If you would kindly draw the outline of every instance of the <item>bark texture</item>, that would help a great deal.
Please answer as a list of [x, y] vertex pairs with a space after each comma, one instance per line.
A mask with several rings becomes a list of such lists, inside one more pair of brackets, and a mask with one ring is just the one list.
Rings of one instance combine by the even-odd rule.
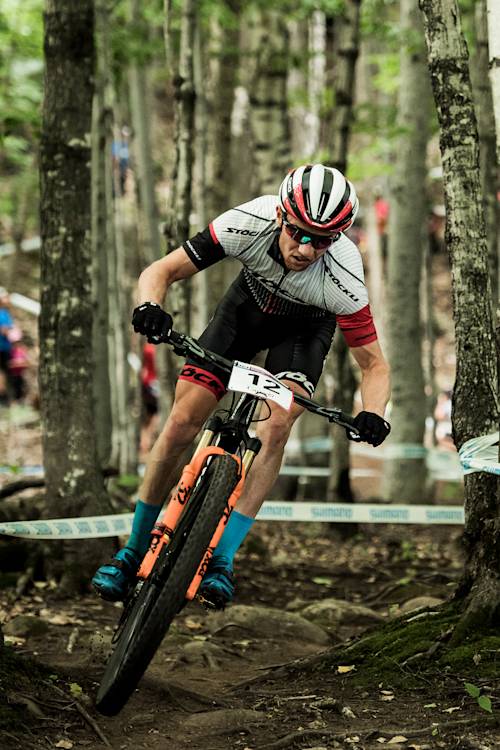
[[[440, 146], [443, 164], [446, 212], [446, 242], [451, 260], [457, 367], [452, 416], [454, 440], [458, 449], [468, 439], [495, 431], [498, 420], [497, 387], [497, 364], [491, 305], [491, 293], [485, 224], [481, 207], [481, 189], [479, 171], [478, 137], [469, 76], [467, 47], [461, 30], [459, 11], [455, 0], [419, 0], [423, 11], [430, 73], [440, 126]], [[500, 620], [500, 529], [497, 478], [485, 473], [474, 473], [465, 477], [465, 535], [466, 564], [458, 595], [464, 602], [464, 615], [455, 635], [457, 639], [479, 624], [484, 628]]]
[[492, 91], [488, 73], [489, 55], [486, 4], [485, 0], [477, 0], [475, 9], [476, 54], [472, 60], [471, 72], [476, 110], [480, 147], [480, 156], [481, 178], [487, 235], [490, 272], [492, 291], [492, 306], [495, 311], [498, 301], [499, 247], [498, 224], [498, 202], [497, 198], [498, 182], [498, 169], [496, 155], [496, 138]]
[[[195, 0], [183, 0], [182, 11], [179, 67], [174, 82], [176, 106], [176, 159], [174, 177], [174, 197], [173, 202], [174, 210], [167, 238], [170, 251], [178, 246], [190, 235], [190, 217], [192, 205], [191, 189], [194, 154], [195, 106], [196, 97], [193, 60], [196, 23], [197, 25], [196, 6]], [[190, 323], [191, 285], [189, 280], [185, 280], [180, 284], [174, 285], [169, 294], [170, 310], [175, 316], [176, 327], [183, 332], [190, 333]]]
[[346, 171], [349, 141], [353, 112], [356, 64], [359, 53], [360, 21], [361, 0], [347, 0], [344, 5], [340, 14], [334, 17], [328, 16], [326, 22], [326, 81], [332, 105], [324, 121], [324, 133], [322, 144], [326, 151], [326, 163], [335, 166], [342, 172]]
[[[346, 173], [348, 157], [348, 145], [353, 113], [356, 62], [358, 57], [359, 25], [360, 18], [359, 13], [360, 2], [349, 0], [344, 7], [341, 16], [326, 18], [326, 76], [331, 98], [335, 106], [326, 112], [322, 127], [324, 141], [323, 146], [327, 153], [326, 163]], [[329, 464], [331, 470], [327, 489], [328, 497], [331, 501], [352, 502], [354, 498], [350, 481], [350, 450], [351, 444], [344, 431], [329, 425], [329, 431], [332, 441]], [[326, 366], [334, 382], [334, 403], [347, 413], [352, 413], [355, 392], [357, 384], [347, 346], [341, 332], [337, 330], [332, 351]], [[348, 525], [340, 532], [345, 535], [356, 529], [355, 525]]]
[[[92, 372], [93, 368], [90, 335], [92, 328], [90, 213], [91, 206], [90, 143], [94, 64], [94, 10], [92, 0], [82, 0], [77, 6], [68, 0], [48, 0], [46, 4], [44, 49], [46, 65], [41, 146], [41, 231], [42, 243], [41, 266], [40, 374], [44, 464], [46, 478], [48, 512], [50, 516], [78, 516], [105, 512], [108, 507], [96, 451]], [[70, 589], [88, 575], [101, 555], [102, 543], [90, 540], [84, 547], [79, 543], [61, 543], [57, 551], [63, 555], [64, 568], [61, 589]]]
[[250, 90], [251, 124], [253, 143], [255, 168], [252, 187], [254, 194], [276, 194], [280, 183], [290, 166], [288, 112], [286, 91], [288, 64], [288, 32], [281, 13], [277, 11], [256, 9], [252, 12], [249, 28], [251, 35], [252, 82]]
[[[427, 210], [425, 194], [426, 162], [430, 93], [425, 44], [420, 11], [413, 0], [401, 0], [400, 9], [401, 48], [400, 53], [400, 82], [398, 108], [398, 124], [401, 134], [398, 140], [395, 170], [392, 183], [388, 251], [388, 279], [386, 305], [388, 354], [392, 375], [391, 443], [423, 446], [426, 410], [422, 361], [422, 329], [420, 313], [420, 280], [422, 276], [424, 248], [424, 232]], [[384, 496], [392, 502], [425, 503], [426, 466], [423, 451], [420, 458], [395, 458], [384, 462]]]

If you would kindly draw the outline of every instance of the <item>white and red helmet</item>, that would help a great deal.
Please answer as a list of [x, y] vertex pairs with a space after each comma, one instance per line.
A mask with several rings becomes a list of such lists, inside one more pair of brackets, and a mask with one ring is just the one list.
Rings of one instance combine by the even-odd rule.
[[281, 207], [289, 215], [314, 228], [335, 232], [341, 232], [347, 230], [353, 223], [359, 207], [359, 203], [354, 187], [339, 170], [319, 164], [301, 166], [289, 172], [280, 186], [279, 195]]

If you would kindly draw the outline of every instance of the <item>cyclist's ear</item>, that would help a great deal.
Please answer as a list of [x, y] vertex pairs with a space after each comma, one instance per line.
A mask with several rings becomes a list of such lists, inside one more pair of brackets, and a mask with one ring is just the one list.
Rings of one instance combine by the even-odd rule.
[[282, 225], [282, 211], [281, 207], [277, 205], [276, 208], [277, 225], [280, 229]]

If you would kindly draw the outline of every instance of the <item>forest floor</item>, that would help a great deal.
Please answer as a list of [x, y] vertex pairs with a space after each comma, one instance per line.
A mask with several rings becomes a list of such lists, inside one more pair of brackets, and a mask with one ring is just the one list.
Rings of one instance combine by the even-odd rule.
[[[465, 652], [460, 662], [433, 664], [432, 647], [426, 652], [425, 666], [411, 658], [401, 659], [388, 670], [388, 660], [380, 658], [380, 668], [365, 674], [363, 660], [349, 654], [345, 644], [400, 616], [415, 624], [421, 616], [414, 609], [423, 605], [432, 613], [452, 592], [461, 570], [460, 529], [386, 526], [362, 527], [356, 537], [345, 541], [325, 524], [261, 523], [239, 555], [237, 601], [223, 613], [208, 613], [198, 604], [190, 605], [179, 615], [134, 695], [116, 718], [101, 717], [92, 705], [120, 605], [106, 604], [90, 594], [71, 602], [58, 600], [52, 584], [40, 580], [29, 593], [18, 598], [11, 587], [0, 591], [0, 610], [9, 650], [42, 664], [46, 670], [39, 674], [31, 663], [10, 685], [3, 675], [3, 698], [23, 726], [0, 722], [0, 746], [5, 750], [17, 748], [76, 748], [131, 750], [153, 747], [162, 750], [262, 750], [276, 748], [326, 749], [333, 748], [450, 748], [464, 750], [500, 748], [500, 729], [495, 718], [500, 708], [500, 672], [493, 667], [500, 658], [500, 639], [491, 639]], [[468, 693], [464, 683], [470, 683], [491, 699], [491, 713]], [[490, 666], [483, 675], [482, 664]]]

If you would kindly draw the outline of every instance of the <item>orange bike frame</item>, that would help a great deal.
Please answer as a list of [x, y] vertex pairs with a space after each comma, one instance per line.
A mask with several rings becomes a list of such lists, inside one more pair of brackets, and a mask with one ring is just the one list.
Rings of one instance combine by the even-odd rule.
[[[152, 539], [148, 550], [142, 562], [137, 575], [142, 579], [146, 579], [150, 574], [162, 549], [170, 540], [189, 499], [208, 457], [215, 455], [222, 455], [226, 453], [222, 448], [215, 446], [209, 446], [198, 451], [193, 457], [190, 463], [185, 466], [175, 492], [172, 496], [161, 518], [155, 525], [151, 533]], [[238, 463], [240, 471], [240, 478], [229, 499], [226, 507], [215, 532], [186, 594], [186, 598], [192, 600], [195, 596], [213, 553], [222, 535], [233, 509], [243, 489], [245, 474], [241, 460], [238, 456], [231, 454]]]

